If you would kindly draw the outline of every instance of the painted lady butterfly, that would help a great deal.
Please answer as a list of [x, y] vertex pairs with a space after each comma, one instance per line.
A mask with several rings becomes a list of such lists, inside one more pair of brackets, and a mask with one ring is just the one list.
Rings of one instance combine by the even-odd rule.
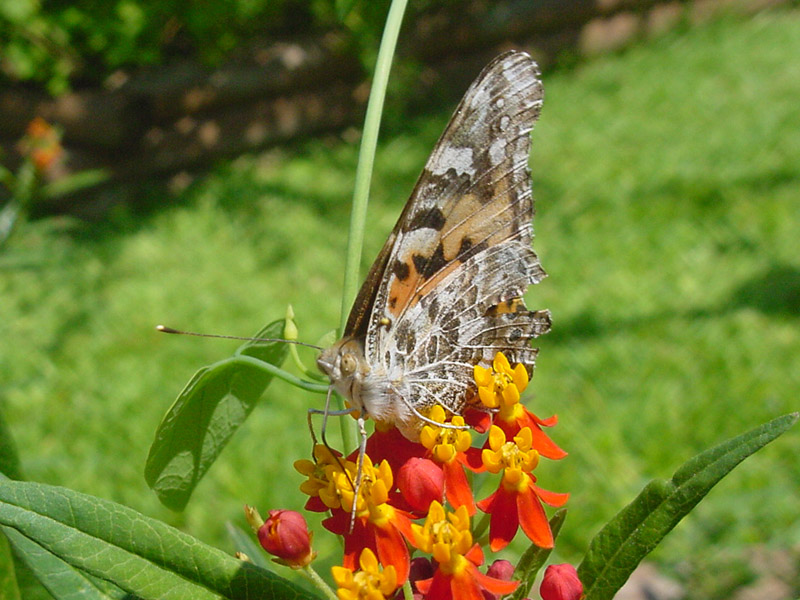
[[542, 87], [535, 62], [526, 53], [513, 51], [498, 56], [473, 82], [434, 149], [398, 221], [371, 268], [353, 306], [342, 339], [319, 355], [318, 365], [335, 387], [363, 417], [397, 426], [406, 437], [415, 441], [430, 409], [438, 403], [456, 415], [477, 401], [472, 369], [476, 364], [489, 365], [497, 352], [503, 351], [512, 363], [523, 362], [531, 374], [537, 351], [530, 346], [530, 340], [550, 330], [549, 311], [528, 311], [522, 298], [528, 286], [547, 276], [531, 248], [533, 208], [529, 171], [530, 133], [542, 105]]

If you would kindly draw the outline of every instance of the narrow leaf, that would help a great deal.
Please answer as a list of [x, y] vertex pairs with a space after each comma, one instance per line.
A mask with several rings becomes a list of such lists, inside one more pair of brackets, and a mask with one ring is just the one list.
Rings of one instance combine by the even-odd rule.
[[255, 537], [254, 534], [249, 533], [230, 522], [226, 522], [226, 529], [231, 539], [236, 552], [244, 553], [253, 564], [267, 570], [272, 570], [270, 560], [268, 559], [264, 550], [254, 542]]
[[[541, 548], [532, 543], [521, 556], [514, 571], [513, 579], [519, 580], [520, 584], [517, 589], [511, 596], [511, 600], [520, 600], [527, 597], [535, 581], [537, 574], [544, 564], [552, 551], [552, 548], [548, 549]], [[549, 521], [554, 540], [556, 539], [564, 522], [567, 513], [567, 509], [559, 509]]]
[[148, 518], [126, 507], [66, 489], [34, 483], [0, 480], [0, 524], [13, 529], [69, 565], [90, 575], [110, 582], [129, 593], [146, 600], [200, 600], [221, 598], [235, 600], [311, 600], [315, 597], [292, 583], [254, 565], [237, 559], [157, 520]]
[[578, 570], [579, 577], [584, 586], [585, 600], [611, 599], [628, 578], [639, 563], [711, 489], [720, 480], [743, 460], [779, 436], [798, 420], [798, 413], [793, 413], [775, 419], [742, 435], [725, 442], [692, 458], [677, 470], [670, 481], [652, 480], [635, 499], [604, 526], [591, 542], [586, 555]]
[[[62, 600], [131, 600], [131, 596], [119, 588], [108, 590], [100, 589], [92, 579], [84, 573], [74, 568], [20, 533], [14, 529], [5, 526], [3, 530], [7, 535], [16, 555], [30, 570], [36, 578], [55, 599]], [[0, 598], [7, 597], [0, 594]]]
[[16, 480], [23, 479], [20, 460], [14, 440], [5, 418], [2, 408], [2, 404], [0, 404], [0, 472], [10, 478]]
[[10, 600], [20, 600], [19, 588], [17, 584], [14, 563], [9, 543], [5, 535], [0, 531], [0, 598]]
[[[165, 506], [178, 511], [184, 509], [194, 489], [239, 427], [243, 424], [273, 378], [273, 374], [259, 366], [259, 362], [280, 366], [287, 354], [287, 344], [279, 342], [248, 342], [239, 348], [234, 356], [199, 370], [181, 393], [160, 424], [150, 450], [145, 469], [145, 479]], [[283, 321], [279, 320], [267, 325], [256, 337], [279, 338], [283, 330]]]

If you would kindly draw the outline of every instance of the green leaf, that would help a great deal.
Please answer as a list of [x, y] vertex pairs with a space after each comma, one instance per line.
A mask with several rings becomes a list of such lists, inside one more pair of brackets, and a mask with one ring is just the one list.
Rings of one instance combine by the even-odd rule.
[[13, 559], [7, 538], [0, 532], [0, 598], [11, 600], [20, 600], [19, 589], [17, 583]]
[[[552, 548], [548, 549], [541, 548], [532, 543], [520, 558], [514, 571], [513, 579], [519, 580], [520, 584], [511, 596], [511, 600], [521, 600], [527, 596], [533, 585], [539, 571], [546, 561], [552, 551]], [[554, 540], [556, 539], [566, 517], [567, 509], [559, 509], [549, 521]]]
[[80, 571], [74, 568], [17, 531], [8, 527], [3, 528], [16, 554], [26, 565], [37, 579], [53, 597], [62, 600], [80, 599], [84, 600], [131, 600], [130, 594], [105, 582], [101, 584]]
[[91, 576], [110, 582], [126, 592], [146, 600], [199, 600], [212, 599], [251, 600], [316, 600], [315, 596], [290, 582], [252, 564], [237, 559], [157, 520], [146, 517], [129, 508], [70, 490], [42, 484], [5, 480], [0, 482], [0, 524], [10, 528], [72, 567]]
[[[239, 427], [244, 423], [274, 376], [266, 367], [270, 365], [281, 365], [287, 354], [287, 344], [279, 342], [267, 342], [251, 341], [241, 346], [232, 357], [201, 369], [192, 378], [163, 419], [157, 430], [145, 467], [145, 479], [164, 505], [176, 511], [184, 509], [194, 489]], [[279, 320], [269, 324], [255, 336], [263, 338], [279, 338], [283, 330], [283, 321]]]
[[779, 436], [798, 420], [798, 412], [781, 417], [695, 456], [678, 469], [670, 481], [652, 480], [635, 499], [604, 526], [591, 542], [587, 553], [578, 569], [579, 577], [584, 586], [585, 600], [611, 599], [628, 578], [639, 563], [711, 489], [719, 481], [736, 466], [746, 458]]

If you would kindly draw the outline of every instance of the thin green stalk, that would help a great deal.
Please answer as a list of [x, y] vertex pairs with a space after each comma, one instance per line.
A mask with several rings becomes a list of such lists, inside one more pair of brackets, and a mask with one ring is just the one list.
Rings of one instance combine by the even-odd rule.
[[366, 113], [363, 134], [356, 173], [345, 267], [340, 325], [343, 330], [360, 281], [359, 268], [364, 236], [368, 198], [382, 112], [392, 59], [394, 53], [407, 0], [393, 0], [387, 17], [387, 21], [378, 55]]
[[[381, 118], [391, 65], [407, 0], [393, 0], [390, 7], [376, 63], [366, 114], [355, 179], [353, 199], [345, 266], [340, 324], [340, 330], [343, 331], [348, 317], [350, 308], [357, 293], [360, 280], [359, 269], [363, 243], [370, 184]], [[340, 421], [344, 448], [351, 448], [353, 441], [353, 431], [345, 418]]]
[[333, 591], [314, 569], [313, 569], [310, 564], [304, 567], [301, 571], [314, 585], [318, 589], [323, 593], [328, 600], [339, 600]]
[[410, 580], [406, 580], [402, 587], [404, 600], [413, 600], [413, 591], [411, 585]]

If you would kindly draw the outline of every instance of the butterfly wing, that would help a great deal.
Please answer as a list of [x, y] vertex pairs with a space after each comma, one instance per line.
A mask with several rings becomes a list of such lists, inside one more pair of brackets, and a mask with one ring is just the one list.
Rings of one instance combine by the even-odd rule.
[[349, 334], [363, 334], [366, 361], [387, 375], [395, 394], [424, 412], [426, 407], [438, 401], [458, 412], [470, 385], [474, 363], [491, 361], [498, 349], [510, 353], [509, 358], [532, 366], [535, 355], [527, 340], [549, 329], [548, 314], [528, 312], [520, 298], [529, 285], [546, 276], [531, 248], [533, 207], [527, 164], [530, 148], [530, 131], [542, 105], [542, 89], [535, 63], [526, 53], [508, 52], [495, 59], [472, 84], [436, 146], [400, 218], [371, 271], [349, 318]]

